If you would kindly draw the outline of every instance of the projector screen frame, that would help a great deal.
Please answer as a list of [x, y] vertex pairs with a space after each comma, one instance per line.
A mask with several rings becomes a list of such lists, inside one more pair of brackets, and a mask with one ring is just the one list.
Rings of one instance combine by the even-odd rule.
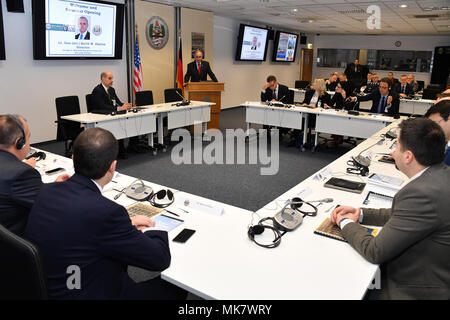
[[[240, 24], [238, 37], [236, 49], [235, 61], [257, 62], [262, 62], [266, 61], [267, 57], [267, 53], [269, 44], [269, 34], [270, 30], [271, 29], [262, 27], [246, 24]], [[263, 59], [241, 59], [244, 34], [245, 27], [249, 27], [257, 29], [266, 30], [267, 32]]]

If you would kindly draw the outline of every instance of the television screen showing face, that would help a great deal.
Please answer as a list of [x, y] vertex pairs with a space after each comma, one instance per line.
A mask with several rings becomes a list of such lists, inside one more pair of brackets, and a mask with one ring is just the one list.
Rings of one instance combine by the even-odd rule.
[[236, 60], [243, 61], [265, 61], [266, 57], [268, 40], [268, 29], [260, 28], [247, 25], [241, 25], [239, 34], [237, 50], [236, 55]]
[[2, 12], [2, 7], [0, 2], [0, 60], [5, 60], [6, 58], [4, 35], [3, 21]]
[[297, 34], [288, 33], [277, 31], [274, 44], [274, 50], [272, 60], [278, 62], [295, 62], [297, 48], [299, 37]]
[[105, 2], [70, 0], [33, 0], [33, 21], [34, 59], [72, 59], [85, 58], [104, 59], [122, 59], [123, 21], [123, 5]]

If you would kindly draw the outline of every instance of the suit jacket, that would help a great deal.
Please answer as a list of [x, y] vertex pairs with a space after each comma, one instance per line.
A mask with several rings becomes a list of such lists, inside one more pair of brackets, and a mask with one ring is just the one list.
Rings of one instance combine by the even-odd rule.
[[356, 72], [355, 69], [355, 64], [353, 63], [349, 63], [351, 64], [348, 64], [344, 72], [347, 77], [349, 81], [357, 80], [362, 82], [364, 78], [363, 79], [364, 73], [364, 68], [362, 65], [358, 64], [356, 67]]
[[[320, 100], [322, 104], [322, 107], [325, 103], [330, 106], [332, 104], [331, 99], [331, 97], [326, 91], [323, 96], [319, 97], [318, 102], [317, 100], [316, 106], [318, 106], [319, 102]], [[309, 105], [313, 96], [314, 96], [315, 91], [314, 89], [310, 89], [305, 92], [304, 102], [303, 100], [302, 104], [305, 103]]]
[[[278, 84], [279, 88], [278, 89], [277, 101], [280, 101], [286, 104], [293, 104], [294, 97], [294, 93], [286, 86], [281, 84]], [[268, 101], [272, 101], [273, 97], [273, 91], [268, 88], [264, 91], [266, 92], [261, 92], [261, 101], [264, 102]]]
[[0, 222], [4, 227], [22, 237], [28, 219], [29, 213], [42, 185], [41, 176], [37, 170], [19, 160], [13, 155], [8, 152], [0, 150]]
[[184, 82], [186, 83], [190, 81], [193, 82], [207, 81], [207, 75], [209, 75], [211, 79], [215, 82], [219, 82], [218, 81], [211, 69], [209, 63], [206, 61], [202, 60], [200, 74], [198, 72], [197, 65], [195, 61], [192, 62], [188, 64], [187, 71], [184, 78]]
[[[414, 91], [412, 86], [407, 83], [406, 82], [405, 88], [405, 92], [406, 96], [410, 96], [414, 95]], [[402, 86], [400, 82], [397, 82], [394, 87], [397, 94], [403, 93], [402, 90]]]
[[117, 96], [113, 87], [110, 87], [110, 93], [111, 99], [109, 98], [107, 93], [102, 84], [99, 84], [93, 89], [91, 98], [92, 108], [92, 112], [95, 113], [109, 114], [110, 113], [117, 110], [117, 107], [114, 106], [112, 102], [113, 98], [118, 106], [122, 106], [123, 104]]
[[[144, 234], [132, 225], [126, 209], [103, 196], [93, 181], [83, 176], [76, 174], [65, 182], [44, 185], [32, 209], [26, 229], [25, 236], [40, 248], [46, 268], [48, 278], [49, 296], [55, 299], [110, 299], [119, 298], [124, 287], [131, 280], [127, 274], [127, 266], [132, 265], [154, 271], [162, 271], [169, 266], [171, 258], [166, 231], [148, 231]], [[69, 290], [66, 284], [72, 274], [67, 272], [69, 266], [78, 266], [80, 270], [81, 289]]]
[[445, 156], [444, 163], [450, 166], [450, 147], [447, 147], [445, 152]]
[[[90, 33], [91, 32], [87, 31], [85, 37], [81, 40], [90, 40]], [[76, 33], [75, 39], [79, 39], [80, 35], [80, 33], [78, 33], [77, 35]]]
[[349, 223], [343, 228], [342, 232], [347, 241], [365, 258], [371, 263], [384, 264], [386, 271], [382, 273], [381, 298], [394, 299], [450, 299], [450, 188], [450, 168], [444, 164], [438, 164], [430, 167], [419, 177], [409, 183], [395, 195], [391, 209], [363, 209], [363, 224], [384, 226], [377, 236], [373, 237], [366, 232], [363, 227], [356, 223]]
[[[378, 113], [378, 106], [380, 102], [381, 96], [379, 90], [375, 90], [370, 93], [364, 96], [358, 97], [357, 99], [359, 102], [372, 100], [371, 114], [372, 113]], [[399, 110], [400, 100], [398, 94], [394, 91], [392, 90], [387, 94], [393, 97], [392, 98], [391, 107], [387, 109], [387, 113], [385, 108], [385, 110], [381, 113], [386, 114], [389, 116], [395, 116], [399, 114]]]

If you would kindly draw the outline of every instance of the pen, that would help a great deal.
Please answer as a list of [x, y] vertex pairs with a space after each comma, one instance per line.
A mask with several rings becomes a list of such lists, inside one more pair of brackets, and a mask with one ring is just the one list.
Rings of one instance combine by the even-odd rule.
[[166, 209], [164, 210], [169, 213], [178, 217], [179, 217], [179, 215]]

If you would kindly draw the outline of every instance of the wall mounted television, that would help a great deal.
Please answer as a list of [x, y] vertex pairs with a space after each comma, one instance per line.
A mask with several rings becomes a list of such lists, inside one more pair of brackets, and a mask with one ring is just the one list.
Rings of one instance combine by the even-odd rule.
[[267, 53], [269, 33], [269, 29], [242, 24], [240, 26], [235, 60], [240, 61], [265, 61]]
[[297, 34], [280, 31], [277, 31], [275, 36], [274, 43], [273, 53], [272, 57], [272, 61], [277, 62], [295, 62], [299, 39], [299, 35]]
[[122, 59], [124, 15], [124, 5], [110, 2], [67, 0], [33, 0], [32, 4], [33, 30], [33, 54], [35, 60], [70, 59]]
[[3, 19], [2, 14], [2, 10], [1, 1], [0, 3], [0, 60], [5, 60], [6, 58], [5, 42], [4, 35]]

